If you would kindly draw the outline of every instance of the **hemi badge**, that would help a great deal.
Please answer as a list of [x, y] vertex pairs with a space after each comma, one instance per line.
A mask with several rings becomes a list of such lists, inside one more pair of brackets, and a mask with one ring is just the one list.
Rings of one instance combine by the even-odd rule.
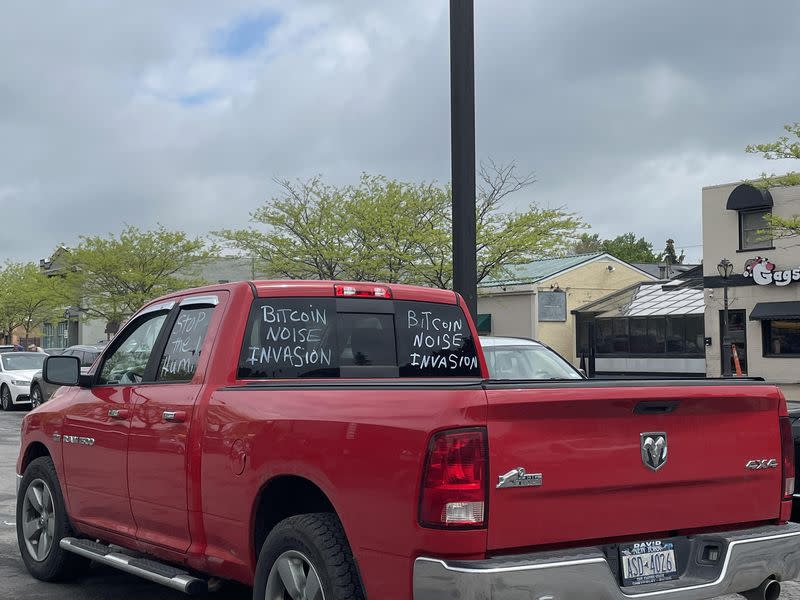
[[543, 478], [542, 473], [536, 473], [528, 474], [523, 467], [518, 467], [499, 477], [499, 481], [496, 488], [535, 487], [543, 486]]

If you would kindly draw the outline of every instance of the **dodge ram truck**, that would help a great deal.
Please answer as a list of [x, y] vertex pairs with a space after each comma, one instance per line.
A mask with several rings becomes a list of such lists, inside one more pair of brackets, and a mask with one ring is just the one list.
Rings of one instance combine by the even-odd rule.
[[47, 357], [43, 377], [60, 390], [23, 419], [17, 471], [17, 534], [22, 560], [33, 577], [51, 582], [79, 577], [92, 560], [194, 595], [229, 579], [251, 586], [256, 600], [376, 600], [556, 600], [697, 599], [742, 592], [749, 598], [777, 598], [783, 580], [795, 578], [800, 570], [800, 526], [789, 522], [795, 475], [792, 431], [780, 389], [762, 382], [731, 379], [695, 381], [491, 380], [471, 316], [455, 292], [410, 286], [324, 281], [253, 281], [188, 290], [154, 300], [132, 317], [86, 374], [72, 355]]

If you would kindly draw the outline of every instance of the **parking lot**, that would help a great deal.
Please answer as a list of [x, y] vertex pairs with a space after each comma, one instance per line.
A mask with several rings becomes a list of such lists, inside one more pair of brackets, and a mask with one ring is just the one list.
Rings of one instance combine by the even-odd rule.
[[[106, 567], [94, 566], [87, 577], [77, 582], [68, 584], [48, 584], [36, 581], [28, 575], [18, 557], [14, 523], [15, 485], [15, 463], [18, 451], [20, 425], [24, 412], [0, 413], [0, 598], [24, 598], [28, 600], [62, 600], [66, 598], [78, 600], [115, 600], [146, 597], [150, 600], [181, 600], [184, 595]], [[245, 600], [251, 597], [250, 591], [244, 587], [228, 585], [215, 597], [233, 600]], [[781, 598], [800, 600], [800, 584], [792, 583], [785, 586]], [[726, 596], [724, 600], [734, 600], [740, 596]]]

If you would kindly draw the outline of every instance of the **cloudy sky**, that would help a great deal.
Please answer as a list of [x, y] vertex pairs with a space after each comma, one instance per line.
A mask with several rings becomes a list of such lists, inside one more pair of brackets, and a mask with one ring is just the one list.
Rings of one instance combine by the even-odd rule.
[[[149, 229], [158, 222], [194, 233], [246, 225], [249, 212], [275, 192], [273, 177], [303, 178], [318, 173], [337, 183], [354, 182], [363, 170], [409, 180], [449, 180], [449, 88], [448, 3], [444, 0], [161, 1], [117, 2], [82, 0], [42, 3], [21, 0], [4, 4], [0, 40], [0, 259], [39, 260], [60, 243], [73, 244], [80, 234], [118, 232], [126, 223]], [[535, 171], [538, 182], [518, 201], [563, 206], [580, 214], [602, 236], [633, 230], [661, 246], [668, 236], [693, 259], [701, 257], [700, 187], [800, 167], [744, 154], [745, 144], [775, 139], [785, 122], [799, 120], [800, 3], [791, 0], [757, 3], [745, 0], [612, 2], [608, 1], [476, 0], [477, 157], [517, 162], [522, 170]]]

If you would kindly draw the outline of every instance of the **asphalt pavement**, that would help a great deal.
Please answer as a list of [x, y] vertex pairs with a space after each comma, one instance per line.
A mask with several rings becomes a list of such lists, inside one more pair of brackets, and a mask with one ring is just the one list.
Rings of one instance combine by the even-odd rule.
[[[149, 600], [184, 600], [186, 596], [107, 567], [94, 565], [87, 576], [76, 582], [67, 584], [47, 584], [38, 581], [29, 576], [19, 557], [15, 529], [15, 467], [19, 446], [19, 433], [23, 412], [0, 413], [0, 599], [51, 600], [123, 600], [145, 598]], [[210, 597], [222, 600], [249, 600], [252, 592], [240, 586], [229, 585]], [[782, 600], [800, 600], [800, 583], [791, 582], [783, 586]], [[717, 600], [734, 600], [742, 596], [725, 596]]]

